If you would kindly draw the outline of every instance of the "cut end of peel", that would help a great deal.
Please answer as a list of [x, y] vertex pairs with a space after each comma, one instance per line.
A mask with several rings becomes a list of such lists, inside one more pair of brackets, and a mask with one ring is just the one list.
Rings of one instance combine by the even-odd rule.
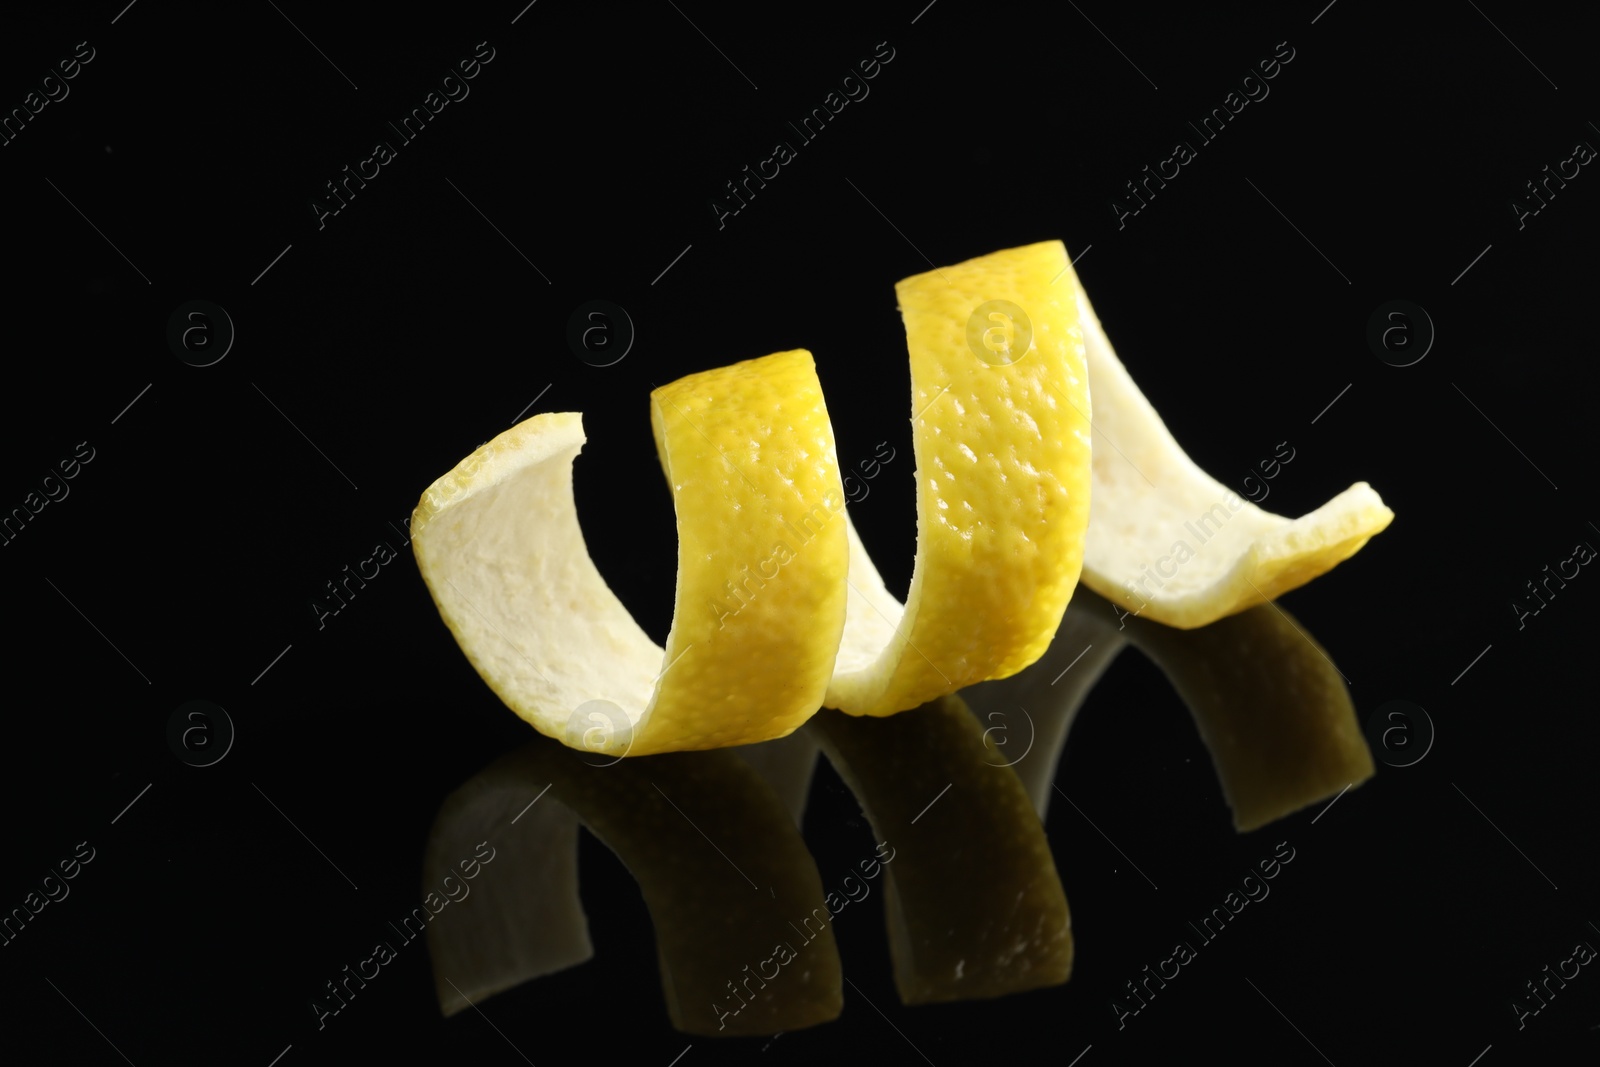
[[422, 575], [444, 621], [474, 668], [503, 702], [538, 731], [570, 747], [609, 757], [719, 748], [774, 739], [791, 733], [821, 706], [844, 625], [849, 545], [842, 516], [844, 498], [828, 416], [810, 352], [796, 349], [688, 376], [652, 393], [652, 423], [674, 502], [679, 548], [674, 619], [665, 650], [649, 638], [603, 580], [584, 542], [573, 493], [573, 463], [585, 440], [577, 413], [539, 414], [480, 447], [425, 492], [414, 516], [412, 542]]
[[1185, 630], [1201, 627], [1287, 593], [1334, 568], [1392, 522], [1394, 514], [1366, 482], [1358, 482], [1316, 510], [1296, 519], [1265, 511], [1207, 474], [1187, 455], [1117, 357], [1083, 289], [1078, 285], [1079, 318], [1084, 332], [1096, 430], [1091, 505], [1082, 581], [1096, 592], [1142, 618]]
[[664, 652], [637, 625], [592, 564], [579, 526], [572, 491], [572, 463], [585, 442], [580, 413], [541, 413], [503, 432], [474, 451], [426, 490], [412, 516], [412, 544], [423, 578], [447, 627], [477, 672], [505, 704], [542, 734], [589, 751], [620, 756], [628, 751], [649, 706]]
[[1395, 515], [1368, 484], [1360, 481], [1312, 512], [1294, 519], [1264, 511], [1236, 495], [1225, 496], [1213, 509], [1196, 514], [1216, 517], [1228, 513], [1233, 523], [1249, 526], [1252, 534], [1226, 539], [1207, 522], [1185, 524], [1161, 552], [1131, 539], [1103, 548], [1104, 570], [1085, 571], [1084, 584], [1134, 615], [1180, 629], [1195, 629], [1274, 600], [1324, 574], [1359, 551], [1370, 538], [1388, 527]]

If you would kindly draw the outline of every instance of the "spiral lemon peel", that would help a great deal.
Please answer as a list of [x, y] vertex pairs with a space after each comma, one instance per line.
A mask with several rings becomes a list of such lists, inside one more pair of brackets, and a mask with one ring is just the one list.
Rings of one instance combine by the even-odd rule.
[[[894, 715], [980, 682], [1015, 676], [1049, 648], [1078, 580], [1144, 617], [1179, 627], [1200, 626], [1290, 590], [1347, 558], [1393, 518], [1365, 482], [1297, 521], [1249, 505], [1230, 511], [1227, 526], [1164, 587], [1136, 583], [1143, 559], [1166, 551], [1171, 528], [1200, 500], [1227, 493], [1182, 451], [1114, 354], [1058, 240], [1003, 251], [905, 279], [896, 286], [909, 350], [918, 520], [917, 559], [904, 605], [889, 592], [849, 519], [830, 422], [811, 353], [796, 349], [691, 375], [652, 392], [651, 424], [678, 518], [678, 578], [673, 623], [664, 649], [648, 637], [607, 585], [587, 552], [573, 499], [573, 463], [585, 440], [579, 413], [536, 414], [479, 448], [425, 491], [411, 522], [419, 569], [448, 628], [490, 689], [535, 729], [568, 745], [612, 757], [742, 745], [787, 736], [824, 705], [858, 717]], [[1091, 449], [1093, 431], [1113, 447]]]

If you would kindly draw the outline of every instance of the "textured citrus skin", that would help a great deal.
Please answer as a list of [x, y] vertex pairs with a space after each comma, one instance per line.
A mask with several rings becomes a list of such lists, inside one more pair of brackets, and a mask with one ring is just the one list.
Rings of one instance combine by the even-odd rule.
[[[1063, 243], [1051, 241], [996, 253], [906, 279], [896, 286], [910, 353], [918, 509], [918, 550], [912, 585], [897, 633], [870, 669], [837, 675], [827, 697], [829, 705], [853, 715], [886, 715], [904, 711], [970, 684], [1012, 675], [1034, 662], [1048, 647], [1079, 577], [1089, 515], [1091, 474], [1090, 401], [1086, 358], [1072, 285], [1051, 285], [1069, 265]], [[968, 343], [968, 324], [977, 308], [995, 300], [1020, 307], [1031, 325], [1031, 348], [1011, 363], [981, 360]]]
[[673, 493], [679, 540], [678, 583], [673, 624], [666, 650], [667, 664], [642, 742], [648, 752], [652, 735], [671, 740], [673, 748], [713, 748], [783, 737], [798, 727], [822, 705], [844, 622], [848, 547], [843, 517], [844, 496], [831, 427], [810, 352], [794, 350], [688, 376], [652, 392], [651, 417], [661, 461]]
[[848, 542], [832, 431], [810, 353], [795, 350], [698, 374], [655, 390], [652, 416], [658, 445], [674, 494], [680, 538], [678, 595], [667, 652], [646, 636], [597, 571], [583, 539], [572, 490], [572, 465], [585, 439], [578, 413], [536, 414], [482, 446], [425, 491], [412, 519], [413, 546], [421, 573], [446, 625], [478, 673], [505, 704], [544, 735], [600, 756], [625, 756], [746, 744], [788, 735], [822, 705], [844, 621]]
[[[536, 415], [481, 447], [426, 491], [411, 525], [420, 570], [458, 645], [497, 695], [536, 729], [572, 747], [617, 757], [748, 744], [787, 736], [823, 705], [856, 716], [889, 716], [971, 685], [1016, 675], [1048, 650], [1078, 580], [1147, 619], [1182, 628], [1205, 625], [1305, 583], [1354, 553], [1394, 517], [1365, 482], [1294, 521], [1240, 501], [1188, 459], [1116, 358], [1058, 240], [1003, 251], [905, 279], [896, 286], [909, 347], [918, 529], [917, 557], [905, 605], [890, 595], [848, 518], [831, 428], [811, 354], [797, 349], [688, 376], [652, 392], [651, 425], [677, 513], [679, 548], [675, 615], [665, 650], [645, 635], [596, 570], [582, 538], [572, 494], [571, 466], [584, 440], [577, 413]], [[1101, 414], [1091, 427], [1091, 385]]]

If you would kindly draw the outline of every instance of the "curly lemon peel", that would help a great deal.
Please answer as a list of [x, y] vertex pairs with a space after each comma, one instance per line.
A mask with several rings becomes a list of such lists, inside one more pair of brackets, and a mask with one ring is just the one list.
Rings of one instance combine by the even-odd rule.
[[[1089, 514], [1091, 449], [1089, 382], [1072, 286], [1052, 285], [1070, 265], [1062, 242], [1050, 241], [1000, 252], [905, 279], [896, 286], [910, 353], [918, 517], [917, 555], [905, 606], [891, 596], [852, 527], [850, 534], [850, 590], [844, 635], [826, 705], [850, 714], [882, 716], [908, 710], [973, 683], [1013, 675], [1038, 659], [1048, 647], [1079, 578]], [[996, 320], [1011, 340], [1029, 334], [1026, 346], [980, 358], [968, 340], [975, 312], [994, 304], [1009, 304], [1026, 318]]]
[[1393, 520], [1394, 514], [1366, 482], [1358, 482], [1309, 514], [1295, 519], [1265, 511], [1212, 478], [1185, 453], [1118, 358], [1075, 274], [1071, 275], [1086, 345], [1096, 429], [1106, 447], [1094, 450], [1091, 512], [1082, 575], [1083, 584], [1135, 614], [1179, 629], [1194, 629], [1276, 598], [1320, 576], [1354, 554]]
[[798, 349], [690, 376], [654, 391], [651, 416], [674, 496], [680, 544], [676, 610], [665, 650], [648, 637], [606, 584], [584, 544], [572, 491], [572, 464], [585, 439], [578, 413], [538, 414], [488, 442], [426, 491], [411, 524], [419, 568], [443, 618], [472, 664], [503, 702], [540, 732], [572, 747], [615, 756], [726, 747], [786, 736], [822, 704], [844, 620], [848, 545], [841, 512], [844, 498], [827, 414], [810, 353]]
[[[572, 494], [572, 464], [585, 439], [578, 413], [535, 415], [477, 450], [425, 492], [411, 525], [419, 567], [444, 620], [476, 669], [501, 699], [537, 730], [575, 748], [620, 756], [747, 744], [787, 736], [825, 704], [856, 716], [891, 716], [979, 682], [1011, 677], [1035, 662], [1050, 645], [1078, 580], [1145, 618], [1181, 628], [1201, 626], [1298, 587], [1354, 553], [1394, 517], [1364, 482], [1300, 520], [1272, 515], [1232, 495], [1190, 461], [1117, 360], [1058, 240], [995, 253], [907, 279], [896, 285], [910, 351], [918, 511], [918, 551], [906, 604], [890, 594], [847, 515], [831, 429], [810, 353], [798, 349], [692, 375], [652, 392], [652, 426], [679, 522], [678, 584], [673, 625], [664, 650], [647, 637], [603, 580], [585, 548]], [[1173, 529], [1203, 518], [1209, 535], [1174, 574], [1152, 585], [1149, 562], [1171, 552]], [[1102, 439], [1114, 447], [1091, 451], [1091, 386]]]

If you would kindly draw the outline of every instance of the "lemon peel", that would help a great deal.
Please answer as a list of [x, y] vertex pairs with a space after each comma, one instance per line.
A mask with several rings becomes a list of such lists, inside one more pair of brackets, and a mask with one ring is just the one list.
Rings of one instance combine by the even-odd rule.
[[[585, 439], [578, 413], [539, 414], [486, 443], [425, 492], [411, 523], [419, 568], [446, 624], [478, 672], [509, 707], [541, 732], [570, 746], [617, 757], [748, 744], [788, 736], [823, 705], [856, 716], [893, 716], [973, 684], [1015, 676], [1048, 650], [1078, 580], [1132, 612], [1177, 628], [1195, 628], [1279, 596], [1347, 559], [1394, 517], [1364, 482], [1299, 520], [1273, 515], [1231, 494], [1185, 455], [1117, 358], [1058, 240], [998, 252], [905, 279], [896, 285], [910, 355], [918, 527], [917, 555], [906, 603], [892, 596], [849, 519], [821, 387], [809, 352], [797, 349], [692, 375], [652, 392], [652, 428], [679, 522], [678, 584], [673, 625], [664, 650], [645, 635], [599, 574], [584, 545], [572, 495], [572, 464]], [[1203, 534], [1170, 574], [1164, 567], [1197, 521]], [[1090, 450], [1092, 429], [1112, 448]]]
[[[903, 607], [888, 591], [854, 529], [850, 527], [849, 596], [844, 634], [826, 705], [853, 715], [881, 716], [908, 710], [973, 683], [1013, 675], [1038, 659], [1049, 645], [1079, 578], [1090, 511], [1090, 384], [1072, 286], [1052, 285], [1070, 265], [1062, 242], [1048, 241], [995, 253], [905, 279], [896, 285], [910, 352], [918, 517], [917, 554], [907, 600]], [[1012, 345], [981, 356], [969, 341], [976, 327], [999, 330]]]
[[[538, 414], [486, 443], [426, 491], [411, 523], [420, 571], [447, 626], [479, 674], [508, 706], [542, 733], [573, 747], [616, 757], [739, 745], [787, 735], [821, 706], [844, 621], [847, 539], [842, 518], [843, 490], [825, 406], [810, 353], [797, 349], [690, 376], [653, 393], [652, 420], [674, 494], [680, 545], [676, 610], [665, 650], [653, 642], [608, 587], [585, 547], [572, 492], [572, 464], [585, 439], [578, 413]], [[738, 586], [751, 596], [735, 611], [709, 611], [710, 599]]]
[[1141, 617], [1181, 629], [1193, 629], [1274, 599], [1323, 574], [1352, 556], [1395, 517], [1367, 482], [1357, 482], [1319, 508], [1297, 519], [1274, 514], [1239, 496], [1206, 473], [1183, 450], [1116, 355], [1082, 287], [1069, 267], [1086, 345], [1096, 428], [1110, 447], [1094, 450], [1092, 501], [1082, 579], [1089, 588]]

